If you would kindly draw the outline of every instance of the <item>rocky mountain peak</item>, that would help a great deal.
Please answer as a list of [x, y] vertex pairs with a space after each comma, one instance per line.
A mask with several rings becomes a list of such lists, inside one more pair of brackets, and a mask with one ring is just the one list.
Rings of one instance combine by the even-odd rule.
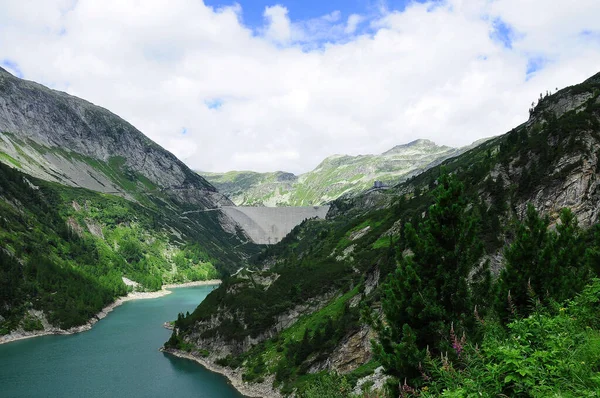
[[405, 144], [398, 145], [387, 151], [382, 153], [383, 156], [398, 155], [411, 154], [415, 154], [421, 152], [424, 154], [439, 153], [448, 151], [454, 149], [447, 146], [439, 146], [434, 142], [430, 140], [426, 139], [418, 139]]
[[599, 84], [600, 82], [600, 72], [596, 74], [584, 81], [584, 85], [586, 83]]

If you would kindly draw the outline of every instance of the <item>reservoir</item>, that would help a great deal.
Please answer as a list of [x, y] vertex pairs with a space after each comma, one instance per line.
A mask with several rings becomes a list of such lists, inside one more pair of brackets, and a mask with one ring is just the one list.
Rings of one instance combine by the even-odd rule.
[[164, 322], [176, 319], [179, 312], [192, 312], [214, 287], [210, 285], [172, 289], [172, 294], [159, 298], [129, 301], [114, 309], [106, 318], [95, 324], [91, 330], [79, 334], [43, 336], [0, 345], [0, 397], [86, 397], [159, 397], [238, 398], [243, 397], [230, 385], [225, 377], [211, 372], [194, 362], [167, 355], [157, 351], [170, 336], [171, 332], [162, 326]]

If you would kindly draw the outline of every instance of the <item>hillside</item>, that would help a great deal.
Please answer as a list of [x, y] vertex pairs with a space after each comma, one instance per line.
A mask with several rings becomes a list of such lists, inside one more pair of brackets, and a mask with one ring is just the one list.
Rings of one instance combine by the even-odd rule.
[[249, 171], [232, 171], [225, 173], [198, 172], [238, 206], [300, 206], [323, 205], [340, 197], [356, 195], [373, 187], [374, 181], [381, 181], [388, 185], [394, 185], [437, 164], [450, 157], [456, 156], [470, 148], [452, 148], [445, 146], [439, 146], [428, 140], [421, 139], [403, 145], [399, 145], [379, 155], [361, 155], [357, 156], [335, 155], [326, 158], [313, 170], [298, 176], [284, 172], [260, 173]]
[[124, 120], [105, 109], [65, 93], [49, 89], [39, 84], [16, 78], [0, 67], [0, 160], [33, 176], [65, 185], [86, 188], [105, 193], [111, 193], [142, 201], [145, 193], [158, 197], [168, 197], [180, 203], [209, 208], [232, 204], [212, 186], [186, 166], [173, 155], [153, 142]]
[[177, 159], [118, 116], [78, 98], [15, 77], [0, 69], [0, 282], [0, 335], [15, 331], [74, 327], [83, 325], [96, 313], [130, 289], [123, 282], [123, 276], [137, 283], [137, 290], [158, 290], [163, 284], [214, 279], [235, 271], [258, 250], [233, 221], [215, 209], [231, 203], [212, 186]]
[[[534, 301], [547, 306], [545, 322], [563, 322], [559, 303], [582, 290], [592, 274], [597, 276], [600, 247], [599, 221], [600, 121], [600, 74], [542, 99], [533, 110], [529, 121], [506, 133], [426, 171], [386, 191], [371, 192], [334, 201], [327, 221], [305, 222], [283, 241], [255, 257], [255, 269], [236, 274], [206, 298], [191, 315], [179, 318], [167, 348], [185, 350], [216, 366], [236, 370], [249, 385], [272, 396], [295, 391], [301, 396], [347, 396], [358, 380], [367, 387], [380, 386], [384, 379], [395, 376], [395, 395], [418, 396], [410, 385], [453, 390], [459, 396], [470, 387], [442, 383], [467, 373], [453, 373], [442, 379], [448, 370], [463, 371], [459, 348], [468, 345], [454, 335], [455, 327], [490, 350], [501, 350], [504, 334], [493, 328], [499, 321], [506, 327], [514, 318], [507, 314], [506, 293], [509, 311], [530, 313]], [[511, 395], [524, 391], [539, 391], [531, 396], [547, 396], [537, 380], [521, 382], [515, 370], [506, 370], [489, 390], [474, 390], [474, 397], [486, 391]], [[570, 352], [568, 345], [548, 351], [539, 345], [517, 349], [541, 352], [539, 359]], [[591, 380], [585, 385], [563, 384], [565, 396], [577, 391], [597, 391], [598, 383]], [[597, 337], [599, 325], [587, 323], [569, 329], [583, 334], [586, 327]], [[424, 377], [419, 362], [427, 360], [427, 371], [435, 372], [437, 385]], [[590, 303], [585, 312], [597, 317], [597, 294]], [[491, 329], [476, 329], [480, 314]], [[532, 325], [516, 324], [525, 333], [535, 333]], [[595, 365], [585, 365], [585, 378], [591, 377]], [[493, 363], [500, 351], [485, 351]], [[370, 341], [377, 338], [380, 342], [375, 352]], [[588, 335], [583, 339], [593, 345], [595, 337]], [[329, 376], [327, 372], [340, 372], [344, 377]], [[557, 383], [558, 378], [548, 375], [545, 380]], [[546, 370], [546, 364], [530, 366]], [[537, 217], [534, 208], [548, 219]], [[508, 343], [518, 337], [506, 335]], [[597, 364], [600, 358], [597, 354], [591, 360]], [[387, 323], [377, 321], [384, 315]], [[448, 350], [456, 353], [448, 359]]]
[[[209, 183], [191, 170], [173, 155], [149, 139], [129, 123], [107, 110], [80, 99], [13, 76], [0, 67], [0, 161], [29, 175], [65, 186], [85, 188], [98, 192], [119, 196], [162, 214], [169, 214], [169, 225], [160, 226], [179, 234], [185, 235], [176, 224], [187, 223], [193, 237], [202, 237], [200, 243], [206, 245], [206, 250], [222, 264], [221, 271], [237, 270], [237, 263], [247, 256], [244, 252], [248, 240], [233, 222], [219, 212], [200, 212], [233, 204]], [[237, 252], [229, 249], [234, 246], [241, 247]]]

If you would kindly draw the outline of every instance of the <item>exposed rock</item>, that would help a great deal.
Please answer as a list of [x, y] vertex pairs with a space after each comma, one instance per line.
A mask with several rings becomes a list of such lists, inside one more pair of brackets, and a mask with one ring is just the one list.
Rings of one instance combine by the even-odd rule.
[[[122, 180], [138, 180], [135, 175], [141, 175], [163, 192], [181, 203], [193, 204], [206, 208], [213, 208], [233, 204], [201, 177], [192, 171], [174, 156], [150, 140], [129, 123], [105, 109], [62, 92], [51, 90], [39, 84], [17, 78], [0, 68], [0, 150], [18, 161], [21, 170], [36, 177], [72, 186], [79, 186], [102, 192], [110, 192], [131, 198]], [[139, 190], [150, 189], [139, 182]]]
[[356, 246], [354, 243], [343, 250], [341, 255], [336, 256], [336, 261], [342, 261], [346, 260], [353, 261], [353, 259], [351, 255], [353, 253]]
[[368, 232], [371, 228], [371, 226], [367, 226], [363, 228], [350, 234], [349, 238], [351, 241], [355, 241], [361, 238], [368, 233]]
[[69, 217], [67, 221], [67, 224], [70, 229], [77, 235], [81, 237], [83, 236], [83, 232], [84, 232], [83, 228], [73, 217]]
[[586, 92], [578, 95], [559, 96], [556, 102], [551, 102], [548, 104], [542, 107], [545, 110], [551, 111], [557, 119], [566, 113], [570, 111], [578, 108], [585, 104], [589, 99], [593, 97], [593, 93]]
[[267, 398], [279, 398], [283, 396], [273, 388], [274, 379], [273, 375], [266, 377], [264, 381], [255, 383], [248, 383], [243, 380], [243, 373], [241, 369], [233, 369], [217, 365], [211, 357], [205, 358], [198, 352], [188, 353], [180, 350], [160, 348], [160, 351], [165, 353], [197, 362], [209, 370], [226, 376], [234, 387], [246, 397]]
[[[331, 293], [310, 299], [306, 303], [297, 306], [278, 316], [275, 320], [274, 324], [256, 337], [247, 336], [243, 341], [227, 341], [222, 338], [218, 334], [213, 337], [204, 337], [203, 333], [207, 331], [215, 329], [225, 321], [230, 321], [234, 320], [244, 326], [244, 317], [242, 313], [232, 313], [221, 307], [217, 314], [212, 316], [210, 320], [197, 322], [194, 326], [193, 332], [186, 336], [184, 338], [200, 349], [204, 349], [210, 352], [214, 360], [230, 355], [238, 355], [247, 351], [254, 346], [259, 343], [273, 337], [281, 331], [291, 326], [302, 316], [318, 310], [324, 307], [332, 298], [336, 297], [336, 292]], [[228, 292], [228, 294], [236, 294], [236, 292]]]
[[254, 283], [263, 287], [267, 290], [279, 277], [280, 275], [275, 273], [274, 274], [264, 275], [266, 274], [261, 274], [254, 276], [254, 274], [251, 278]]
[[384, 387], [386, 383], [390, 376], [385, 375], [383, 367], [379, 367], [375, 369], [373, 374], [364, 377], [358, 380], [356, 385], [353, 391], [354, 394], [361, 396], [365, 392], [381, 391]]
[[72, 206], [74, 210], [78, 212], [81, 211], [81, 207], [78, 203], [77, 201], [72, 201]]
[[128, 278], [124, 277], [122, 277], [123, 283], [127, 286], [134, 287], [132, 288], [137, 288], [139, 285], [140, 284]]
[[378, 266], [375, 266], [373, 272], [368, 273], [365, 283], [365, 289], [364, 293], [365, 295], [369, 295], [379, 284], [379, 279], [380, 281], [381, 275], [380, 270]]
[[364, 325], [358, 330], [352, 332], [345, 336], [332, 353], [325, 361], [314, 364], [310, 367], [309, 372], [314, 373], [324, 370], [335, 371], [342, 374], [349, 373], [364, 364], [370, 361], [372, 357], [371, 340], [375, 338], [375, 334], [369, 326]]
[[101, 225], [100, 225], [91, 219], [87, 218], [86, 217], [85, 222], [89, 232], [93, 235], [102, 239], [104, 239], [104, 237]]

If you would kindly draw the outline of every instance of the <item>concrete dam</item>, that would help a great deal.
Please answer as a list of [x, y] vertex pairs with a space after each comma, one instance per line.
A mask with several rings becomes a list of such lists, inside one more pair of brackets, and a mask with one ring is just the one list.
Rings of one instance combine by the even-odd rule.
[[329, 209], [329, 206], [294, 207], [242, 207], [226, 206], [221, 208], [224, 213], [238, 224], [255, 243], [260, 244], [274, 244], [280, 241], [296, 226], [306, 219], [317, 218], [324, 219]]

